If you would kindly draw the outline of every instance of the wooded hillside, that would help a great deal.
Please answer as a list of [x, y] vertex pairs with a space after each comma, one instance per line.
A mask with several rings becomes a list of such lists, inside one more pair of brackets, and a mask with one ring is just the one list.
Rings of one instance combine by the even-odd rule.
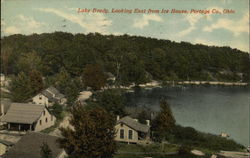
[[143, 83], [152, 79], [159, 80], [208, 80], [231, 81], [250, 81], [250, 63], [249, 54], [236, 49], [232, 49], [228, 47], [207, 46], [199, 44], [194, 45], [186, 42], [179, 43], [168, 40], [162, 40], [151, 38], [124, 35], [120, 36], [106, 35], [102, 35], [97, 33], [83, 34], [74, 34], [62, 32], [56, 32], [54, 33], [48, 33], [28, 35], [13, 35], [1, 38], [1, 72], [7, 74], [17, 74], [21, 71], [28, 71], [35, 69], [42, 73], [43, 76], [50, 76], [59, 72], [62, 67], [73, 77], [82, 75], [85, 65], [98, 63], [102, 67], [105, 72], [110, 72], [116, 76], [119, 83], [125, 85], [133, 82], [137, 84]]

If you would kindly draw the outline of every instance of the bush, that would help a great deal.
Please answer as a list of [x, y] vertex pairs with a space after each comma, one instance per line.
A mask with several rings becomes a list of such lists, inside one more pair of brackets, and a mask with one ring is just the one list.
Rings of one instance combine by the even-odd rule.
[[63, 113], [62, 115], [63, 109], [62, 105], [61, 105], [57, 103], [56, 102], [53, 106], [49, 107], [49, 111], [59, 120], [63, 119]]

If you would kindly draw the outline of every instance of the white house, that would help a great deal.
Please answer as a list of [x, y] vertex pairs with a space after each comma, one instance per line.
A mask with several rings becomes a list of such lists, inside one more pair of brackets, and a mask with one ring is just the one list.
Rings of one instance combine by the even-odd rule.
[[56, 120], [55, 116], [54, 116], [50, 113], [45, 105], [41, 105], [22, 103], [12, 103], [9, 108], [9, 109], [6, 114], [1, 118], [1, 122], [7, 124], [8, 130], [21, 131], [29, 131], [27, 130], [34, 131], [40, 131], [54, 125]]
[[55, 87], [51, 86], [50, 87], [44, 90], [32, 98], [32, 102], [35, 104], [42, 104], [47, 106], [47, 107], [51, 106], [55, 103], [58, 103], [62, 105], [66, 104], [67, 101], [64, 95], [59, 92]]
[[117, 141], [131, 143], [149, 143], [150, 141], [150, 129], [149, 120], [147, 120], [147, 125], [139, 123], [137, 120], [132, 118], [128, 116], [127, 116], [120, 119], [117, 116], [117, 123], [115, 127], [117, 134], [116, 132], [115, 140]]
[[63, 158], [67, 157], [67, 155], [64, 149], [60, 147], [60, 145], [57, 140], [58, 140], [59, 137], [53, 136], [47, 134], [36, 132], [29, 132], [25, 135], [12, 147], [3, 155], [3, 158], [41, 158], [41, 154], [40, 153], [42, 144], [45, 143], [46, 143], [51, 150], [52, 157], [55, 158]]

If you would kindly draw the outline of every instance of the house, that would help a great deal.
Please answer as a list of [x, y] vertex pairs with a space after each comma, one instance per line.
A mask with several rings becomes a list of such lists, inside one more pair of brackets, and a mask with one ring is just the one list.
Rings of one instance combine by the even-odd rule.
[[40, 105], [24, 103], [12, 103], [9, 108], [9, 109], [6, 114], [1, 118], [1, 122], [2, 122], [8, 125], [7, 126], [8, 130], [21, 131], [28, 131], [26, 130], [35, 131], [40, 131], [47, 128], [52, 126], [55, 124], [56, 118], [50, 113], [45, 105]]
[[139, 123], [137, 120], [132, 118], [128, 116], [124, 117], [120, 119], [118, 115], [117, 120], [117, 122], [115, 128], [117, 133], [115, 137], [116, 142], [117, 141], [131, 143], [148, 143], [150, 140], [150, 129], [149, 120], [147, 120], [147, 125]]
[[54, 103], [58, 103], [62, 105], [66, 104], [66, 100], [67, 101], [64, 95], [59, 92], [55, 87], [51, 86], [50, 87], [44, 90], [32, 98], [32, 102], [35, 104], [41, 104], [46, 105], [46, 107], [52, 106]]
[[3, 158], [41, 158], [40, 152], [41, 150], [41, 146], [45, 143], [47, 144], [52, 152], [52, 157], [55, 158], [63, 158], [67, 155], [63, 148], [60, 148], [60, 146], [57, 141], [58, 137], [49, 135], [47, 134], [36, 132], [29, 132], [21, 138], [14, 146], [10, 148], [8, 152], [6, 152], [3, 156]]
[[[4, 115], [6, 115], [7, 112], [11, 104], [11, 101], [8, 99], [1, 99], [0, 106], [0, 121], [1, 119]], [[1, 121], [0, 124], [1, 125], [2, 125]]]
[[14, 144], [15, 143], [4, 140], [0, 139], [0, 156], [6, 153]]

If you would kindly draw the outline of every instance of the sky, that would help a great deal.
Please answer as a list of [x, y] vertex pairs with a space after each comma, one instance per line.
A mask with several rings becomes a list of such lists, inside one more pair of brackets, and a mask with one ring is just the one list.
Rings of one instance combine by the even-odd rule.
[[[57, 31], [70, 32], [74, 34], [79, 33], [87, 34], [97, 32], [103, 34], [107, 34], [120, 35], [125, 34], [165, 39], [178, 42], [183, 41], [193, 43], [199, 43], [207, 45], [226, 46], [244, 51], [249, 52], [249, 0], [157, 0], [126, 0], [45, 0], [41, 1], [37, 0], [1, 0], [1, 37], [8, 36], [14, 34], [23, 34], [27, 35], [34, 34], [49, 33]], [[186, 13], [171, 13], [171, 9], [180, 10], [186, 10]], [[80, 7], [81, 11], [85, 9], [91, 10], [90, 12], [78, 12]], [[112, 9], [123, 11], [119, 13], [112, 13]], [[167, 13], [161, 13], [162, 9], [170, 11]], [[93, 12], [94, 7], [101, 12]], [[146, 12], [133, 12], [138, 9]], [[225, 10], [231, 10], [230, 14]], [[191, 12], [192, 8], [194, 12]], [[108, 10], [108, 12], [103, 12]]]

